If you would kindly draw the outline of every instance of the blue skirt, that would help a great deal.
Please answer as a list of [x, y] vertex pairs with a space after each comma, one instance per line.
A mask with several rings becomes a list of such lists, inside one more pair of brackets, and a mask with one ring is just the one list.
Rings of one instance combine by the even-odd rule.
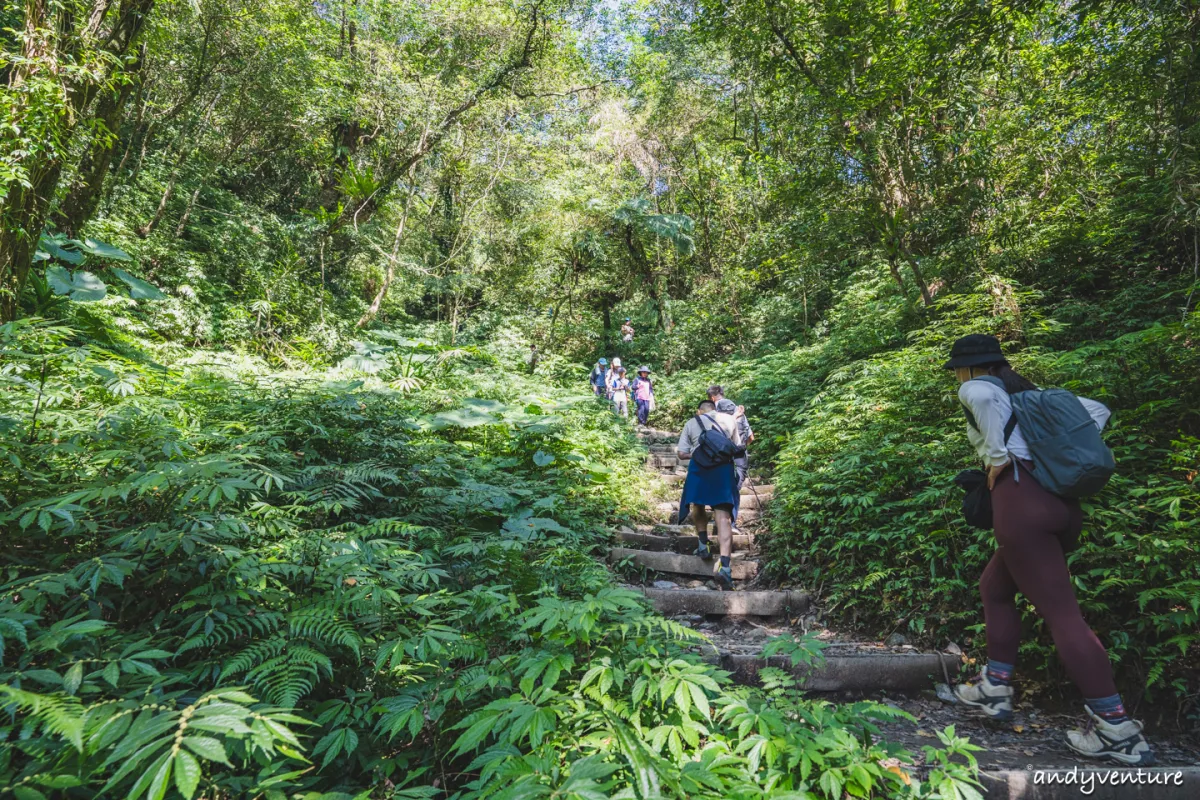
[[731, 509], [737, 498], [737, 484], [735, 468], [732, 462], [708, 469], [700, 468], [695, 461], [691, 459], [681, 497], [679, 512], [677, 516], [678, 524], [684, 524], [690, 512], [690, 505], [694, 504], [719, 508], [723, 506]]

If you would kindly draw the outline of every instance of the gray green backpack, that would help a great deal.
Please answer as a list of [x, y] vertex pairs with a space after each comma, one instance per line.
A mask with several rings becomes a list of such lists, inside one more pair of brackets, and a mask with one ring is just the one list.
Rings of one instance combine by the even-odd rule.
[[[1027, 391], [1009, 396], [1014, 415], [1005, 427], [1005, 444], [1018, 421], [1036, 468], [1036, 479], [1043, 488], [1062, 497], [1081, 498], [1093, 495], [1101, 491], [1115, 472], [1115, 460], [1111, 450], [1102, 439], [1099, 428], [1078, 397], [1064, 389], [1046, 389], [1037, 391]], [[983, 380], [1003, 388], [1003, 381], [992, 376], [983, 376], [975, 380]], [[977, 426], [968, 411], [968, 422], [978, 430]]]

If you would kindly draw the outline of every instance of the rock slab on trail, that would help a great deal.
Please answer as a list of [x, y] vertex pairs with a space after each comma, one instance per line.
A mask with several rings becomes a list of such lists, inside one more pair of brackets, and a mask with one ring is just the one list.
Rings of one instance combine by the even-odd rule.
[[806, 592], [788, 590], [751, 592], [745, 591], [675, 590], [659, 590], [636, 587], [640, 589], [653, 604], [655, 609], [664, 616], [688, 614], [739, 616], [776, 616], [799, 613], [808, 610], [811, 598]]
[[[616, 562], [626, 559], [632, 559], [635, 564], [654, 571], [706, 577], [711, 577], [715, 570], [716, 559], [705, 560], [696, 556], [669, 552], [641, 550], [625, 548], [613, 548], [609, 554], [609, 562]], [[730, 562], [733, 580], [750, 580], [757, 575], [758, 567], [757, 563], [735, 559]]]

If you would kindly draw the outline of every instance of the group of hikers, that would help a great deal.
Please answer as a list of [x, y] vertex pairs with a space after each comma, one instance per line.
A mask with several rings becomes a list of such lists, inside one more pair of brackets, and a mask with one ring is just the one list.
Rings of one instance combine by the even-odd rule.
[[[1154, 765], [1155, 756], [1138, 723], [1129, 716], [1116, 687], [1107, 650], [1085, 621], [1074, 591], [1066, 557], [1078, 544], [1083, 518], [1079, 500], [1101, 489], [1116, 465], [1099, 435], [1111, 414], [1103, 404], [1059, 389], [1042, 390], [1012, 369], [996, 337], [976, 333], [955, 341], [945, 368], [953, 372], [960, 385], [958, 395], [967, 419], [967, 439], [987, 469], [972, 471], [978, 481], [962, 508], [969, 524], [993, 530], [997, 548], [979, 580], [985, 622], [988, 663], [975, 678], [953, 687], [954, 700], [999, 721], [1013, 717], [1013, 681], [1020, 640], [1021, 615], [1015, 599], [1020, 592], [1047, 623], [1060, 658], [1085, 699], [1087, 727], [1067, 733], [1067, 746], [1080, 755], [1136, 766]], [[721, 386], [712, 386], [679, 436], [676, 454], [689, 465], [677, 515], [681, 525], [691, 517], [699, 542], [695, 555], [711, 560], [707, 515], [712, 508], [718, 540], [717, 582], [725, 589], [732, 589], [731, 560], [740, 489], [746, 478], [746, 447], [754, 439], [743, 408], [726, 398]], [[955, 481], [965, 488], [965, 472]]]
[[649, 414], [655, 410], [656, 404], [653, 382], [650, 378], [650, 370], [648, 366], [639, 366], [636, 374], [631, 380], [619, 357], [613, 357], [611, 366], [607, 358], [600, 358], [593, 367], [589, 378], [589, 382], [595, 394], [612, 402], [614, 413], [626, 419], [629, 415], [629, 403], [632, 398], [635, 405], [635, 412], [637, 423], [643, 426], [648, 424]]

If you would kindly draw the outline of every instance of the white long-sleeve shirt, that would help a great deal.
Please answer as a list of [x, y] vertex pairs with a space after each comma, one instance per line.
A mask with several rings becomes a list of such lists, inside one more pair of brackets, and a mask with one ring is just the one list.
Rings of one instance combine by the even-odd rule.
[[[1028, 461], [1033, 458], [1018, 423], [1005, 446], [1004, 429], [1012, 413], [1011, 401], [1007, 391], [985, 380], [969, 380], [960, 385], [959, 399], [973, 416], [979, 429], [968, 424], [968, 439], [987, 466], [997, 466], [1006, 463], [1010, 457]], [[1079, 397], [1081, 403], [1102, 431], [1112, 413], [1101, 403], [1087, 398]]]

